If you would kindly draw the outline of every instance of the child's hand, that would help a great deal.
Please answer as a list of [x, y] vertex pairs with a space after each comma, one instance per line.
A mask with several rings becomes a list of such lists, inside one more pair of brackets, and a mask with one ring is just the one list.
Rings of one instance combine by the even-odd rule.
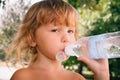
[[106, 59], [97, 59], [99, 60], [92, 59], [82, 56], [78, 58], [78, 60], [84, 62], [86, 65], [87, 63], [87, 65], [91, 70], [94, 74], [94, 80], [109, 80], [109, 67], [108, 60]]

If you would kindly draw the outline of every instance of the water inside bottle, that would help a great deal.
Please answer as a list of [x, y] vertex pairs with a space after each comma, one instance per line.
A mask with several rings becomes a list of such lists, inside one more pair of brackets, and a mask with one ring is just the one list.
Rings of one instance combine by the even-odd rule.
[[120, 36], [115, 36], [107, 38], [105, 43], [105, 47], [107, 51], [107, 53], [109, 53], [108, 57], [111, 58], [119, 58], [120, 56]]

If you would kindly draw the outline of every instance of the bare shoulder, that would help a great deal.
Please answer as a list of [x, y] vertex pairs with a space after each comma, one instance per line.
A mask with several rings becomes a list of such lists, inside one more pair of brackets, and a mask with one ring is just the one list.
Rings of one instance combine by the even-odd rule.
[[10, 80], [30, 80], [30, 75], [31, 77], [30, 70], [27, 68], [22, 68], [20, 69], [16, 71], [15, 71]]
[[75, 80], [87, 80], [80, 74], [75, 72], [71, 72], [71, 77]]

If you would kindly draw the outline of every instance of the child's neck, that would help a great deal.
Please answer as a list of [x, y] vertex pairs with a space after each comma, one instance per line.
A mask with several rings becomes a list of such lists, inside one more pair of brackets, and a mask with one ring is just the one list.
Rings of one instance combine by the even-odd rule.
[[63, 65], [60, 64], [62, 63], [55, 60], [51, 60], [47, 58], [43, 58], [39, 57], [41, 58], [38, 57], [38, 58], [31, 66], [35, 68], [41, 69], [49, 71], [53, 71], [52, 72], [56, 70], [57, 71], [61, 71], [61, 68], [63, 70], [64, 69]]

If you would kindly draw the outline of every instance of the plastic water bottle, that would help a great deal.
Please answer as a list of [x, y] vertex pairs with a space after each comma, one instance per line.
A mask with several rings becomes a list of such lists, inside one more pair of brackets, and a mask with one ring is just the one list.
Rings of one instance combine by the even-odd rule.
[[120, 58], [120, 31], [117, 32], [107, 33], [93, 36], [85, 37], [78, 39], [75, 43], [68, 45], [65, 49], [65, 53], [70, 56], [74, 56], [78, 57], [80, 56], [84, 56], [95, 59], [108, 58]]

